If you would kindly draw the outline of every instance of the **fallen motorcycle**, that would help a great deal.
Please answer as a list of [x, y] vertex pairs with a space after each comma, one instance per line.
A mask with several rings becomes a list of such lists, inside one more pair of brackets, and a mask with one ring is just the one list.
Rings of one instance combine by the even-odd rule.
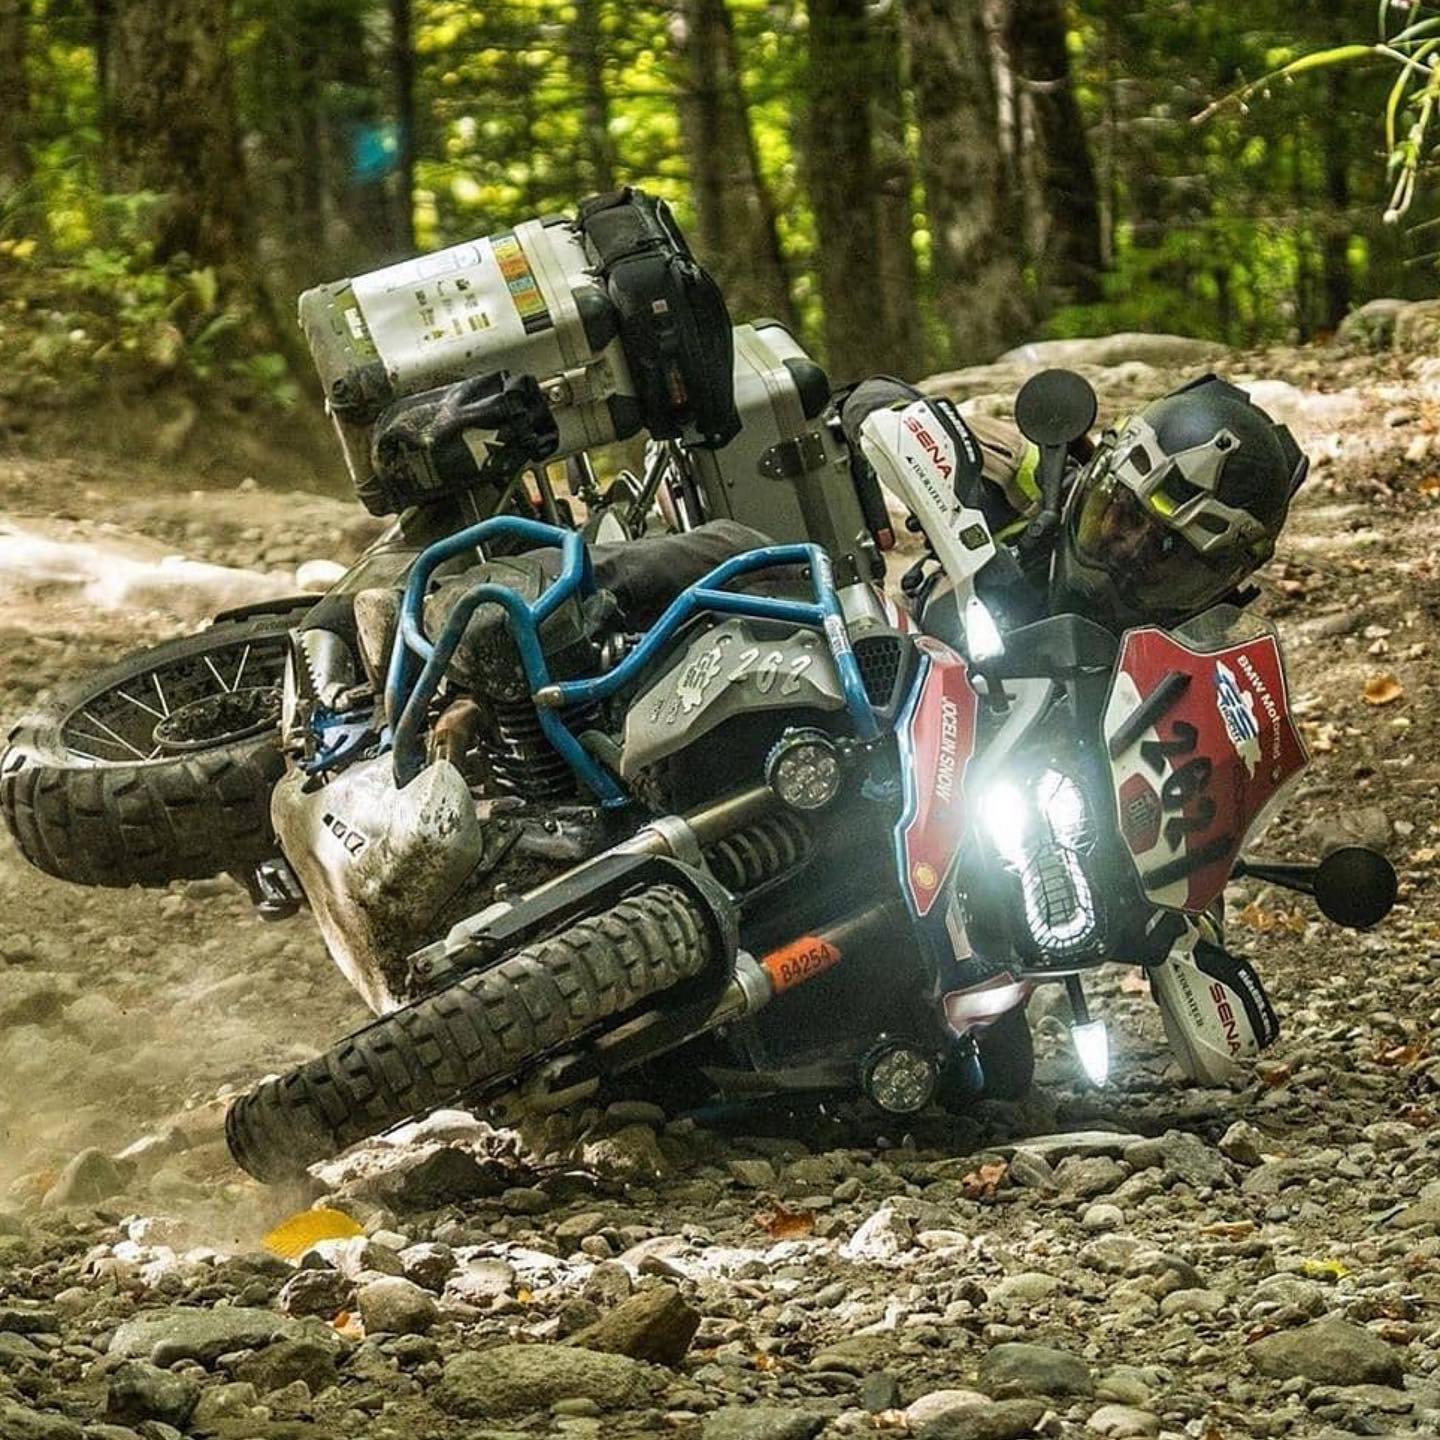
[[[277, 786], [272, 810], [285, 854], [339, 964], [380, 1016], [321, 1056], [238, 1099], [226, 1119], [231, 1153], [254, 1176], [275, 1181], [413, 1116], [452, 1103], [545, 1112], [649, 1074], [662, 1101], [776, 1092], [859, 1093], [892, 1114], [1024, 1092], [1033, 1066], [1024, 1006], [1037, 984], [1065, 982], [1076, 1009], [1076, 1050], [1096, 1081], [1105, 1078], [1104, 1028], [1087, 1016], [1080, 977], [1106, 962], [1144, 963], [1187, 1021], [1176, 1042], [1223, 1056], [1276, 1027], [1269, 1003], [1242, 961], [1224, 951], [1212, 913], [1230, 877], [1248, 874], [1313, 894], [1329, 918], [1354, 927], [1377, 923], [1395, 900], [1395, 872], [1374, 852], [1346, 848], [1311, 866], [1244, 858], [1246, 840], [1306, 763], [1272, 627], [1235, 607], [1218, 607], [1176, 631], [1144, 626], [1118, 637], [1080, 615], [1060, 614], [1002, 632], [973, 584], [998, 551], [982, 516], [953, 497], [963, 435], [945, 402], [918, 401], [867, 420], [864, 451], [917, 517], [947, 582], [903, 611], [866, 579], [838, 579], [826, 549], [800, 542], [738, 550], [678, 593], [643, 631], [631, 631], [583, 536], [512, 517], [488, 520], [428, 548], [409, 571], [385, 662], [384, 706], [335, 764], [314, 744]], [[1094, 398], [1078, 378], [1051, 371], [1022, 392], [1016, 414], [1041, 451], [1042, 490], [1053, 494], [1067, 445], [1094, 421]], [[443, 565], [498, 544], [532, 549], [434, 580]], [[292, 698], [291, 730], [315, 728]]]

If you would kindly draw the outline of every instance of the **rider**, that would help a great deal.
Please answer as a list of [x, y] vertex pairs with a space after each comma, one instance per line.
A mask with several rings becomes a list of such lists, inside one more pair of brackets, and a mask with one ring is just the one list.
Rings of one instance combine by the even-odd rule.
[[[962, 417], [945, 401], [932, 401], [947, 422], [965, 431], [980, 462], [956, 474], [957, 497], [982, 512], [996, 540], [1006, 543], [1027, 582], [1026, 591], [1009, 595], [1023, 613], [1004, 616], [1011, 625], [1052, 613], [1076, 611], [1117, 631], [1143, 623], [1176, 626], [1236, 591], [1272, 554], [1292, 496], [1304, 478], [1308, 464], [1286, 426], [1276, 424], [1237, 387], [1208, 374], [1150, 403], [1103, 435], [1097, 447], [1085, 439], [1072, 445], [1059, 525], [1040, 546], [1029, 543], [1031, 522], [1041, 507], [1037, 450], [1008, 422], [977, 416]], [[913, 386], [878, 376], [856, 387], [842, 409], [845, 431], [857, 454], [862, 423], [875, 409], [907, 405], [924, 398]], [[934, 578], [917, 574], [909, 589], [917, 591]]]
[[[1286, 426], [1276, 424], [1235, 385], [1208, 374], [1149, 404], [1104, 433], [1098, 445], [1072, 444], [1057, 525], [1046, 532], [1032, 522], [1042, 508], [1037, 449], [1003, 421], [961, 417], [947, 401], [930, 401], [933, 421], [957, 440], [956, 498], [983, 513], [1002, 549], [976, 578], [976, 590], [1004, 629], [1060, 612], [1079, 613], [1118, 632], [1143, 623], [1175, 626], [1231, 596], [1243, 602], [1246, 579], [1271, 557], [1292, 497], [1305, 478], [1308, 463]], [[1248, 961], [1222, 948], [1218, 913], [1192, 920], [1172, 912], [1156, 912], [1143, 957], [1176, 1059], [1191, 1078], [1218, 1084], [1236, 1074], [1237, 1062], [1272, 1044], [1279, 1028], [1261, 981]], [[876, 409], [913, 405], [921, 393], [886, 376], [856, 386], [843, 407], [843, 422], [853, 450], [860, 454], [862, 425]], [[942, 634], [963, 619], [947, 600], [948, 581], [923, 561], [905, 577], [904, 587], [930, 631]], [[1237, 1045], [1235, 1017], [1245, 1018]]]

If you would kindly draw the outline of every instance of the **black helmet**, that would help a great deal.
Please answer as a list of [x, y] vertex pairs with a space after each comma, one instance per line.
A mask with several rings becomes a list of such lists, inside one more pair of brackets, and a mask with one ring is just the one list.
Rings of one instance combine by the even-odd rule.
[[1142, 623], [1177, 624], [1221, 600], [1272, 555], [1292, 497], [1305, 477], [1309, 465], [1286, 426], [1275, 424], [1241, 389], [1209, 374], [1152, 403], [1107, 434], [1073, 486], [1065, 506], [1051, 583], [1052, 610], [1080, 612], [1118, 629]]

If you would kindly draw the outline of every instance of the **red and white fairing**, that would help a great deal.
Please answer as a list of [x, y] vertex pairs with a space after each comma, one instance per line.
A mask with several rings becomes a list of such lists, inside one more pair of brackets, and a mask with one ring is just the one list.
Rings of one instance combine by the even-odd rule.
[[[1149, 627], [1128, 632], [1124, 638], [1104, 716], [1104, 736], [1109, 747], [1144, 701], [1178, 671], [1189, 681], [1163, 712], [1110, 761], [1119, 825], [1149, 899], [1161, 907], [1199, 913], [1221, 894], [1246, 837], [1287, 784], [1309, 761], [1289, 711], [1283, 663], [1276, 636], [1268, 627], [1248, 640], [1207, 651], [1192, 649], [1168, 632]], [[1206, 858], [1185, 874], [1187, 858], [1199, 855]]]
[[905, 760], [905, 810], [896, 828], [897, 861], [908, 902], [917, 918], [928, 915], [942, 893], [964, 837], [966, 821], [965, 776], [976, 747], [978, 699], [970, 684], [964, 659], [932, 637], [919, 637], [916, 643], [926, 662], [912, 700], [899, 720], [898, 733]]

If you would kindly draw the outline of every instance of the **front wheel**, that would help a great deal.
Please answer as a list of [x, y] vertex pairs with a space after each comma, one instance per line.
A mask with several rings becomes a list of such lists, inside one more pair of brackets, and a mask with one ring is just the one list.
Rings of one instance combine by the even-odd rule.
[[304, 609], [216, 623], [207, 630], [143, 650], [56, 692], [52, 700], [17, 726], [0, 761], [0, 810], [23, 855], [35, 867], [64, 880], [98, 886], [162, 886], [173, 880], [204, 878], [259, 862], [277, 853], [269, 813], [270, 791], [285, 769], [277, 724], [289, 633]]
[[266, 1081], [231, 1106], [225, 1122], [232, 1157], [250, 1174], [266, 1183], [289, 1179], [356, 1142], [475, 1093], [495, 1089], [653, 995], [698, 975], [714, 957], [712, 933], [696, 903], [677, 887], [661, 884], [650, 887], [488, 968], [380, 1018], [290, 1074]]

